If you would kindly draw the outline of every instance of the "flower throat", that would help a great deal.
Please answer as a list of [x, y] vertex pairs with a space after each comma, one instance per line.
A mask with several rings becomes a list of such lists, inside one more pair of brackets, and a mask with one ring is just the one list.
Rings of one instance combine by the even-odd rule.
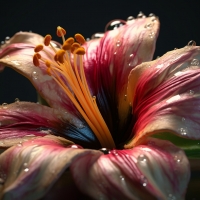
[[[59, 26], [57, 28], [57, 36], [62, 38], [63, 43], [62, 48], [58, 50], [52, 45], [51, 40], [52, 39], [51, 35], [46, 35], [44, 39], [44, 44], [45, 45], [40, 44], [34, 48], [35, 53], [33, 57], [33, 64], [39, 67], [41, 62], [45, 64], [47, 73], [49, 74], [62, 89], [70, 99], [92, 130], [98, 139], [102, 147], [110, 148], [115, 148], [115, 144], [110, 132], [100, 112], [96, 103], [96, 96], [91, 96], [90, 92], [85, 75], [83, 64], [83, 55], [85, 54], [85, 50], [82, 46], [85, 42], [84, 37], [80, 34], [75, 34], [75, 39], [71, 37], [65, 39], [66, 30]], [[44, 45], [47, 46], [51, 48], [55, 53], [54, 58], [52, 55], [52, 59], [48, 60], [43, 58], [39, 52], [43, 50], [44, 52]], [[73, 65], [71, 65], [71, 54], [73, 54]], [[65, 84], [67, 81], [68, 85]]]

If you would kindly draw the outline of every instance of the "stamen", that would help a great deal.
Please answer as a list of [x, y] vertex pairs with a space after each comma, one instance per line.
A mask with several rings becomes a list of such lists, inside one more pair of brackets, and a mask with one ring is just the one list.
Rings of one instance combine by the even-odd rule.
[[85, 43], [85, 38], [80, 34], [75, 34], [75, 37], [76, 41], [80, 43], [81, 45]]
[[74, 52], [74, 54], [83, 55], [85, 54], [85, 49], [82, 47], [77, 48]]
[[[96, 101], [96, 97], [91, 95], [87, 82], [85, 75], [83, 64], [83, 56], [85, 53], [85, 49], [79, 45], [84, 44], [85, 40], [81, 34], [76, 34], [75, 38], [77, 42], [74, 42], [74, 38], [69, 37], [66, 41], [64, 37], [66, 32], [62, 27], [58, 26], [57, 29], [57, 35], [62, 38], [63, 42], [62, 49], [56, 50], [51, 43], [51, 39], [52, 39], [50, 35], [46, 35], [44, 42], [45, 46], [49, 46], [54, 50], [55, 54], [51, 60], [47, 60], [41, 57], [41, 56], [38, 52], [43, 50], [43, 45], [39, 45], [35, 47], [35, 53], [33, 57], [33, 62], [35, 66], [39, 66], [40, 64], [39, 60], [45, 64], [47, 74], [51, 76], [55, 81], [63, 90], [69, 98], [85, 120], [88, 124], [96, 136], [103, 147], [114, 148], [115, 144], [110, 132], [98, 108]], [[71, 59], [70, 52], [74, 53], [74, 62], [72, 67], [71, 63]], [[62, 79], [60, 78], [62, 74]]]
[[40, 44], [38, 45], [34, 48], [34, 50], [36, 53], [41, 51], [42, 49], [43, 51], [43, 45]]
[[52, 38], [51, 35], [49, 35], [49, 34], [45, 36], [44, 41], [45, 46], [49, 46], [50, 42]]

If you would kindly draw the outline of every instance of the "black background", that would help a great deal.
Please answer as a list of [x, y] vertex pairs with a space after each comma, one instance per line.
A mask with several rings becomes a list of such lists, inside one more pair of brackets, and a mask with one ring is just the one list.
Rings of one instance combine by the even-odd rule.
[[[67, 36], [72, 36], [78, 32], [82, 33], [86, 38], [91, 36], [94, 32], [103, 32], [106, 24], [113, 19], [126, 19], [131, 15], [135, 17], [141, 11], [147, 16], [151, 13], [155, 14], [159, 17], [161, 24], [160, 34], [157, 43], [156, 53], [154, 57], [160, 56], [176, 47], [180, 48], [186, 45], [191, 40], [195, 40], [198, 46], [200, 43], [200, 11], [199, 0], [175, 0], [171, 1], [151, 0], [142, 0], [138, 1], [132, 0], [123, 0], [119, 1], [115, 0], [104, 0], [100, 1], [90, 0], [67, 0], [63, 1], [53, 0], [16, 0], [8, 1], [0, 0], [0, 40], [4, 40], [6, 36], [10, 36], [19, 31], [32, 31], [44, 35], [50, 33], [54, 39], [59, 41], [59, 38], [56, 38], [55, 33], [56, 27], [59, 25], [63, 27], [67, 30]], [[30, 82], [23, 77], [7, 67], [0, 75], [0, 104], [5, 102], [9, 103], [13, 102], [16, 97], [23, 101], [37, 101], [36, 93]]]

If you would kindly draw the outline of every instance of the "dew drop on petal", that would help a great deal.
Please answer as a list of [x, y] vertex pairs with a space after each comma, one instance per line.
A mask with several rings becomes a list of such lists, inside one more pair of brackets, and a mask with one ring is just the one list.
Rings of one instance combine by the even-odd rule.
[[4, 181], [1, 177], [0, 180], [0, 184], [4, 184]]
[[24, 167], [27, 167], [28, 163], [24, 163], [24, 165], [23, 163]]
[[119, 47], [121, 44], [120, 40], [119, 40], [116, 42], [116, 46]]
[[104, 148], [100, 148], [102, 149], [98, 149], [105, 154], [109, 154], [110, 153], [110, 149]]
[[156, 15], [154, 13], [150, 13], [149, 16], [150, 17], [152, 17]]
[[180, 134], [184, 136], [187, 135], [187, 130], [183, 128], [180, 128], [179, 131]]
[[137, 159], [139, 163], [140, 162], [145, 163], [147, 161], [147, 157], [145, 155], [141, 154], [142, 155], [139, 155]]
[[126, 21], [122, 20], [114, 20], [110, 22], [106, 25], [105, 30], [105, 32], [110, 30], [114, 30], [117, 29], [122, 26], [126, 24]]
[[192, 95], [194, 95], [194, 91], [193, 90], [189, 90], [189, 94]]
[[124, 181], [125, 179], [121, 174], [119, 177], [121, 181]]
[[32, 74], [32, 78], [33, 80], [37, 80], [38, 78], [38, 73], [35, 71], [33, 71]]
[[104, 35], [104, 33], [96, 33], [92, 35], [91, 38], [91, 39], [95, 39], [102, 38]]
[[150, 29], [151, 27], [152, 29], [153, 23], [149, 23], [145, 25], [144, 28]]
[[188, 42], [187, 46], [196, 46], [196, 42], [193, 40], [192, 40]]
[[198, 66], [199, 64], [199, 60], [198, 59], [194, 59], [191, 61], [191, 65]]
[[138, 15], [137, 14], [137, 18], [145, 18], [147, 17], [143, 14], [144, 13], [140, 11]]
[[29, 171], [29, 168], [25, 168], [24, 171], [27, 172]]
[[1, 41], [1, 45], [4, 45], [5, 43], [5, 41]]
[[141, 183], [145, 188], [147, 186], [148, 182], [147, 178], [146, 177], [142, 175], [141, 178]]
[[186, 120], [183, 116], [181, 120], [183, 121], [181, 122], [185, 122], [185, 120]]
[[15, 102], [20, 102], [19, 98], [15, 98]]
[[134, 19], [134, 17], [133, 16], [129, 16], [127, 19], [127, 21], [130, 21]]
[[3, 109], [7, 109], [7, 105], [9, 105], [7, 103], [3, 103], [2, 106]]
[[170, 194], [168, 196], [168, 200], [176, 200], [176, 197], [174, 195]]
[[155, 34], [154, 32], [151, 32], [149, 35], [150, 38], [153, 38]]

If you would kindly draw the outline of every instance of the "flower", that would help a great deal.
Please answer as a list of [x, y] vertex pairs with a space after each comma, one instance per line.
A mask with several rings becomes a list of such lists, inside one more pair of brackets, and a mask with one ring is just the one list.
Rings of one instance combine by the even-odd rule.
[[[180, 49], [169, 52], [160, 58], [150, 62], [152, 58], [159, 29], [159, 23], [155, 15], [147, 18], [140, 18], [125, 22], [123, 26], [105, 33], [102, 38], [84, 42], [84, 38], [79, 34], [75, 35], [76, 40], [81, 44], [75, 43], [73, 38], [64, 39], [65, 31], [61, 26], [57, 30], [57, 35], [63, 38], [63, 45], [53, 42], [50, 35], [43, 37], [34, 33], [20, 32], [13, 36], [10, 40], [0, 51], [0, 69], [3, 70], [4, 66], [9, 66], [28, 78], [40, 94], [47, 102], [49, 106], [26, 102], [16, 102], [12, 104], [3, 104], [0, 108], [0, 144], [2, 148], [9, 148], [0, 155], [0, 181], [3, 185], [0, 189], [0, 199], [51, 199], [66, 196], [72, 199], [84, 194], [94, 199], [158, 199], [184, 199], [185, 193], [190, 176], [189, 162], [183, 150], [166, 140], [157, 139], [151, 136], [162, 137], [171, 134], [182, 138], [193, 139], [199, 139], [200, 122], [198, 113], [199, 109], [199, 59], [200, 49], [192, 44]], [[118, 26], [120, 20], [112, 21], [110, 25]], [[71, 192], [76, 188], [80, 192]], [[65, 182], [60, 185], [60, 180]], [[68, 180], [73, 180], [73, 184]]]

